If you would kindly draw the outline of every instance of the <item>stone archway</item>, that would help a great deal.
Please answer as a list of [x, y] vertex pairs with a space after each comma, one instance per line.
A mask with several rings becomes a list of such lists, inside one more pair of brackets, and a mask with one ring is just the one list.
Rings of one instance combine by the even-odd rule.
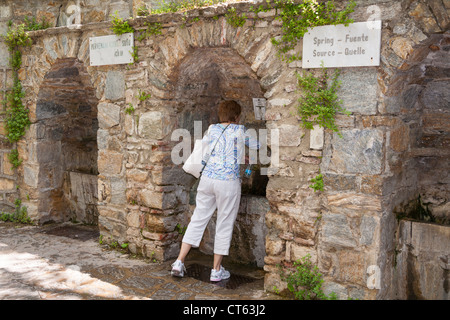
[[[128, 212], [127, 220], [128, 226], [127, 235], [132, 251], [161, 260], [173, 259], [178, 254], [181, 238], [180, 229], [187, 225], [192, 178], [171, 161], [171, 150], [178, 142], [171, 141], [172, 131], [195, 119], [191, 115], [197, 114], [200, 120], [204, 120], [203, 131], [214, 119], [210, 109], [222, 98], [234, 98], [242, 104], [248, 117], [253, 113], [251, 98], [263, 96], [268, 99], [267, 118], [267, 127], [280, 129], [282, 145], [298, 147], [302, 133], [295, 119], [289, 118], [290, 123], [280, 125], [272, 122], [290, 109], [284, 106], [294, 102], [297, 94], [290, 90], [291, 100], [279, 98], [285, 95], [286, 83], [296, 81], [295, 73], [276, 56], [276, 51], [266, 30], [259, 28], [235, 28], [227, 24], [224, 16], [217, 19], [204, 19], [183, 28], [164, 29], [163, 35], [139, 44], [138, 50], [149, 50], [151, 57], [141, 62], [144, 68], [133, 68], [127, 72], [133, 79], [126, 92], [126, 101], [139, 106], [132, 115], [125, 115], [125, 129], [128, 135], [127, 146], [128, 151], [126, 168], [127, 184], [127, 201], [136, 205], [127, 206]], [[249, 215], [241, 215], [249, 227], [257, 220], [261, 230], [258, 235], [260, 242], [258, 249], [258, 265], [263, 266], [265, 255], [266, 221], [264, 216], [255, 214], [251, 220]], [[206, 92], [204, 87], [192, 85], [189, 72], [180, 75], [179, 69], [183, 67], [183, 61], [189, 61], [197, 67], [204, 64], [207, 70], [200, 70], [196, 77], [199, 83], [209, 83], [214, 90]], [[140, 103], [135, 98], [141, 92], [151, 93], [151, 98]], [[251, 251], [244, 260], [255, 264], [256, 260]], [[265, 202], [258, 210], [269, 210], [269, 201], [262, 195]], [[138, 75], [144, 75], [149, 81], [138, 80]], [[184, 67], [191, 71], [196, 69], [187, 63]], [[262, 185], [265, 192], [267, 180]], [[189, 115], [183, 111], [193, 111]], [[204, 81], [208, 76], [210, 81]], [[177, 82], [182, 86], [177, 88]]]
[[[194, 121], [202, 122], [202, 134], [210, 125], [218, 122], [217, 113], [218, 104], [224, 100], [236, 100], [242, 107], [241, 122], [246, 128], [253, 129], [258, 133], [258, 129], [266, 129], [265, 120], [256, 120], [253, 109], [252, 98], [260, 98], [265, 95], [259, 83], [259, 79], [242, 57], [233, 49], [229, 47], [210, 47], [206, 48], [194, 48], [183, 58], [175, 69], [171, 77], [175, 89], [173, 97], [178, 112], [177, 117], [178, 127], [189, 130], [191, 134], [193, 144], [195, 138]], [[264, 263], [266, 230], [265, 225], [265, 214], [270, 210], [265, 194], [268, 181], [267, 175], [261, 175], [260, 165], [256, 165], [254, 173], [249, 179], [242, 179], [242, 194], [240, 210], [235, 227], [229, 255], [233, 260], [243, 263], [253, 263], [261, 267]], [[206, 230], [200, 248], [202, 252], [212, 254], [216, 220], [212, 219]], [[197, 183], [187, 179], [185, 184], [186, 190], [189, 195], [189, 214], [183, 219], [185, 224], [195, 208], [195, 200]]]
[[35, 185], [38, 191], [38, 209], [41, 223], [52, 221], [59, 222], [71, 220], [91, 224], [97, 224], [98, 217], [97, 204], [97, 131], [98, 127], [97, 112], [97, 100], [88, 75], [83, 64], [75, 58], [64, 58], [56, 60], [44, 77], [39, 89], [36, 104], [36, 120], [34, 124], [36, 129], [35, 158], [39, 168]]

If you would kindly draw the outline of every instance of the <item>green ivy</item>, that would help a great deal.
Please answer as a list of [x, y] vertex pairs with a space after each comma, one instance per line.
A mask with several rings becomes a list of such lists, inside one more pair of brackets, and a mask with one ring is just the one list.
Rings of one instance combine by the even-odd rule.
[[139, 62], [138, 52], [138, 48], [137, 46], [133, 46], [132, 48], [132, 52], [131, 50], [130, 53], [133, 59], [133, 62], [128, 64], [132, 65], [131, 64]]
[[109, 16], [112, 18], [111, 24], [112, 22], [112, 25], [110, 29], [117, 35], [121, 35], [127, 33], [132, 33], [135, 31], [133, 27], [129, 25], [128, 21], [123, 19], [118, 16], [117, 10], [114, 14]]
[[136, 11], [137, 16], [146, 16], [150, 14], [150, 13], [149, 9], [145, 3], [143, 4], [139, 7], [138, 6], [137, 13]]
[[[22, 47], [31, 46], [32, 42], [26, 31], [27, 31], [25, 24], [14, 25], [10, 22], [7, 34], [3, 38], [5, 43], [8, 47], [10, 55], [10, 65], [12, 69], [13, 81], [13, 87], [7, 92], [5, 104], [6, 108], [5, 119], [6, 137], [10, 143], [14, 143], [20, 140], [22, 136], [24, 136], [27, 129], [31, 123], [29, 119], [29, 110], [22, 104], [22, 99], [25, 95], [22, 85], [19, 79], [18, 72], [22, 64], [22, 54], [21, 49]], [[22, 163], [20, 162], [17, 149], [13, 149], [9, 155], [9, 159], [15, 169], [17, 167]]]
[[52, 26], [50, 24], [47, 20], [44, 16], [40, 22], [39, 23], [36, 19], [36, 17], [25, 17], [24, 19], [25, 29], [28, 31], [33, 31], [46, 29]]
[[129, 114], [129, 115], [133, 114], [135, 110], [134, 106], [130, 103], [128, 105], [130, 106], [125, 109], [125, 113]]
[[236, 28], [238, 27], [242, 27], [245, 23], [247, 18], [245, 14], [245, 13], [240, 16], [239, 17], [236, 11], [236, 8], [232, 7], [231, 9], [230, 7], [225, 15], [225, 16], [227, 23]]
[[25, 24], [13, 25], [15, 24], [9, 23], [7, 35], [2, 36], [6, 44], [10, 50], [15, 50], [18, 48], [25, 46], [29, 46], [33, 43], [26, 32], [27, 30]]
[[29, 110], [22, 104], [22, 99], [25, 95], [23, 91], [21, 83], [18, 79], [14, 79], [14, 84], [10, 92], [7, 93], [6, 124], [6, 137], [11, 143], [19, 141], [21, 137], [25, 135], [26, 130], [31, 123], [29, 119]]
[[[10, 65], [12, 69], [13, 79], [13, 85], [11, 89], [6, 95], [6, 138], [12, 143], [19, 141], [22, 136], [24, 135], [27, 128], [30, 124], [29, 115], [29, 110], [22, 104], [22, 99], [25, 95], [22, 85], [18, 77], [18, 72], [22, 64], [22, 56], [21, 49], [22, 47], [31, 46], [32, 42], [26, 31], [29, 30], [36, 30], [48, 27], [48, 24], [30, 25], [30, 20], [26, 19], [27, 25], [24, 24], [14, 25], [10, 22], [7, 34], [3, 36], [5, 43], [8, 47], [10, 55]], [[13, 150], [10, 155], [10, 159], [15, 166], [19, 164], [17, 150]]]
[[173, 230], [177, 232], [181, 235], [184, 235], [186, 231], [187, 227], [188, 226], [183, 226], [185, 227], [181, 226], [179, 223], [175, 226], [175, 230]]
[[139, 88], [139, 93], [138, 97], [140, 101], [144, 101], [150, 98], [151, 96], [151, 94], [147, 94], [145, 91], [141, 91]]
[[325, 294], [322, 289], [322, 285], [324, 281], [318, 267], [312, 263], [310, 254], [308, 254], [295, 262], [293, 271], [288, 272], [281, 270], [281, 276], [282, 280], [286, 281], [288, 289], [294, 296], [298, 300], [337, 300], [337, 295], [333, 292], [329, 295]]
[[1, 212], [0, 215], [0, 220], [3, 221], [7, 222], [8, 221], [16, 223], [27, 224], [33, 224], [33, 223], [30, 217], [28, 216], [27, 207], [23, 206], [22, 207], [22, 202], [20, 199], [16, 199], [14, 203], [15, 205], [15, 209], [14, 213], [7, 213]]
[[162, 30], [162, 26], [161, 23], [153, 22], [155, 23], [150, 22], [146, 22], [147, 27], [148, 28], [141, 32], [137, 39], [139, 41], [141, 41], [148, 37], [152, 35], [158, 35], [162, 33], [161, 28]]
[[[252, 6], [250, 6], [249, 11], [253, 12], [257, 16], [258, 13], [261, 12], [267, 12], [273, 8], [273, 7], [270, 0], [266, 0], [266, 5], [260, 5], [256, 7]], [[257, 19], [259, 18], [257, 17], [256, 17]]]
[[333, 25], [342, 24], [347, 25], [354, 21], [347, 16], [353, 12], [356, 5], [354, 0], [350, 1], [342, 11], [337, 11], [334, 1], [320, 2], [313, 0], [305, 0], [301, 2], [297, 2], [293, 0], [276, 0], [275, 4], [278, 14], [276, 18], [282, 21], [282, 34], [279, 40], [272, 38], [272, 43], [277, 46], [282, 58], [291, 58], [286, 56], [290, 50], [294, 49], [298, 42], [305, 34], [309, 28], [326, 25]]
[[22, 163], [22, 159], [19, 159], [18, 149], [12, 149], [10, 153], [8, 154], [8, 158], [10, 162], [13, 166], [13, 168], [17, 168]]
[[299, 104], [297, 108], [299, 114], [302, 122], [301, 125], [307, 129], [313, 129], [314, 124], [322, 127], [330, 129], [335, 132], [340, 136], [339, 130], [335, 122], [335, 115], [339, 112], [349, 115], [351, 113], [342, 108], [342, 104], [337, 95], [337, 91], [340, 86], [340, 81], [338, 81], [339, 72], [338, 68], [334, 71], [334, 75], [331, 79], [331, 84], [329, 83], [330, 77], [326, 69], [322, 68], [319, 72], [319, 76], [317, 77], [312, 73], [297, 74], [298, 81], [298, 85], [301, 89], [302, 95], [299, 100]]
[[310, 180], [311, 184], [312, 183], [309, 187], [313, 189], [314, 189], [315, 193], [317, 191], [324, 191], [324, 187], [323, 176], [322, 174], [318, 174], [318, 175]]

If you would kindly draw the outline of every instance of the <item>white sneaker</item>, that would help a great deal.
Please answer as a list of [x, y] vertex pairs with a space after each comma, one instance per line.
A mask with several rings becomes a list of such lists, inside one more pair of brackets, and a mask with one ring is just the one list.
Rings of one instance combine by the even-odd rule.
[[184, 274], [186, 271], [185, 265], [179, 260], [177, 260], [170, 266], [172, 266], [171, 275], [177, 277], [184, 277]]
[[215, 282], [227, 279], [231, 278], [230, 277], [230, 272], [226, 270], [221, 266], [220, 265], [220, 270], [218, 271], [214, 269], [211, 270], [210, 281], [215, 281]]

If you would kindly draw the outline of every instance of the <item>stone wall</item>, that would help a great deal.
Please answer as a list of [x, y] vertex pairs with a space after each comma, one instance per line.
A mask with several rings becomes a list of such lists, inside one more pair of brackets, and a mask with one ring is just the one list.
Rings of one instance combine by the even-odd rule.
[[450, 228], [434, 224], [404, 220], [399, 223], [397, 244], [396, 248], [397, 252], [395, 259], [395, 280], [394, 284], [396, 293], [395, 299], [408, 299], [415, 300], [419, 299], [434, 300], [450, 300], [450, 261], [449, 248]]
[[[449, 185], [448, 176], [448, 128], [443, 124], [448, 114], [448, 49], [448, 4], [443, 2], [398, 1], [394, 2], [360, 3], [352, 16], [357, 21], [363, 21], [378, 14], [383, 21], [381, 66], [376, 68], [344, 68], [340, 77], [342, 84], [339, 94], [345, 108], [353, 113], [350, 117], [342, 116], [336, 117], [343, 137], [326, 131], [324, 137], [325, 141], [323, 151], [301, 151], [302, 155], [290, 156], [283, 150], [281, 154], [282, 164], [282, 172], [296, 172], [299, 160], [320, 163], [320, 170], [324, 174], [325, 192], [320, 196], [315, 195], [303, 185], [303, 190], [286, 190], [285, 184], [275, 184], [275, 178], [269, 182], [268, 199], [277, 204], [278, 212], [269, 214], [267, 221], [269, 229], [265, 270], [274, 271], [266, 277], [266, 289], [279, 284], [273, 264], [295, 260], [309, 252], [324, 274], [326, 291], [338, 293], [339, 297], [384, 298], [395, 297], [397, 288], [391, 287], [395, 277], [395, 235], [398, 231], [398, 218], [406, 215], [407, 208], [420, 197], [422, 206], [435, 213], [435, 220], [446, 221]], [[380, 272], [379, 291], [367, 290], [372, 265]], [[300, 165], [300, 171], [310, 169], [309, 178], [317, 174], [317, 168]], [[446, 239], [444, 247], [449, 248], [450, 240]], [[283, 234], [271, 233], [276, 230], [284, 230]], [[297, 229], [294, 221], [301, 221]], [[276, 190], [272, 197], [272, 188]]]
[[[53, 27], [66, 26], [74, 24], [83, 24], [99, 22], [111, 20], [110, 15], [117, 13], [120, 17], [125, 18], [132, 17], [135, 12], [135, 8], [138, 4], [137, 1], [107, 0], [66, 0], [44, 1], [12, 0], [4, 0], [0, 6], [1, 16], [3, 22], [10, 20], [16, 21], [23, 21], [26, 17], [30, 18], [34, 16], [39, 23], [43, 18]], [[2, 22], [2, 30], [7, 26]]]
[[[260, 267], [264, 267], [264, 259], [266, 255], [265, 245], [266, 241], [267, 228], [265, 222], [265, 215], [270, 209], [269, 204], [266, 198], [262, 196], [248, 195], [243, 194], [241, 198], [240, 206], [233, 233], [228, 260], [236, 263], [245, 264], [251, 264]], [[214, 252], [214, 246], [215, 226], [216, 217], [215, 214], [207, 226], [202, 240], [199, 247], [200, 252], [212, 255]], [[195, 206], [192, 206], [192, 213]]]
[[[15, 206], [14, 202], [19, 196], [16, 186], [17, 186], [16, 182], [17, 178], [15, 171], [8, 157], [12, 146], [7, 140], [3, 139], [1, 140], [0, 161], [0, 166], [1, 170], [0, 177], [0, 208], [1, 212], [12, 212]], [[2, 121], [0, 129], [3, 135], [5, 134], [3, 125]]]
[[[381, 244], [384, 263], [380, 263], [383, 276], [382, 284], [386, 283], [386, 296], [397, 294], [397, 289], [390, 286], [395, 280], [397, 270], [396, 265], [395, 236], [401, 233], [397, 219], [407, 217], [448, 225], [448, 203], [450, 189], [448, 171], [448, 163], [449, 147], [448, 143], [449, 127], [442, 124], [449, 118], [449, 92], [444, 86], [448, 86], [449, 36], [448, 31], [449, 21], [443, 6], [449, 4], [433, 1], [428, 3], [418, 2], [405, 7], [403, 14], [392, 28], [393, 37], [389, 42], [391, 49], [400, 60], [391, 60], [390, 65], [395, 68], [385, 70], [383, 74], [384, 80], [381, 88], [385, 88], [382, 108], [386, 114], [399, 116], [390, 125], [387, 133], [385, 161], [387, 174], [383, 186], [383, 199], [384, 211], [382, 221]], [[416, 233], [412, 237], [419, 237], [412, 242], [420, 241], [420, 233]], [[430, 261], [430, 265], [438, 263], [438, 258], [434, 257], [435, 261]], [[443, 244], [450, 250], [450, 240]], [[424, 270], [421, 282], [426, 276]]]
[[[258, 266], [264, 262], [266, 290], [287, 288], [280, 278], [278, 266], [290, 267], [295, 261], [309, 253], [324, 275], [326, 292], [335, 291], [341, 299], [350, 297], [364, 299], [405, 297], [397, 294], [396, 245], [400, 214], [409, 212], [411, 202], [419, 200], [434, 215], [447, 222], [448, 190], [448, 126], [445, 120], [448, 115], [448, 1], [357, 1], [357, 7], [352, 16], [358, 22], [378, 17], [383, 20], [382, 33], [381, 63], [379, 67], [348, 68], [342, 69], [339, 96], [351, 116], [338, 115], [337, 120], [342, 136], [319, 128], [310, 131], [301, 128], [295, 112], [298, 98], [296, 72], [301, 71], [301, 62], [285, 63], [277, 57], [271, 38], [281, 33], [281, 22], [275, 19], [276, 11], [252, 13], [248, 2], [233, 4], [238, 13], [245, 12], [248, 17], [243, 27], [235, 28], [227, 23], [224, 16], [230, 4], [189, 11], [185, 14], [174, 13], [134, 19], [131, 23], [136, 30], [144, 30], [148, 21], [162, 23], [162, 33], [137, 42], [139, 62], [133, 64], [95, 67], [89, 66], [89, 37], [111, 34], [109, 21], [85, 24], [75, 28], [62, 27], [32, 32], [33, 47], [25, 49], [20, 77], [26, 93], [24, 102], [30, 110], [32, 124], [26, 137], [18, 145], [24, 163], [10, 179], [17, 179], [20, 195], [31, 217], [37, 221], [60, 220], [61, 212], [49, 210], [45, 182], [38, 174], [45, 171], [47, 153], [37, 147], [43, 138], [41, 117], [43, 110], [54, 116], [67, 107], [41, 104], [53, 73], [60, 72], [59, 82], [71, 82], [70, 70], [82, 75], [77, 87], [89, 102], [85, 113], [93, 112], [96, 105], [98, 128], [96, 132], [97, 156], [90, 169], [98, 183], [97, 207], [99, 229], [105, 241], [128, 242], [132, 252], [163, 261], [177, 256], [181, 238], [180, 229], [187, 225], [191, 209], [189, 199], [195, 181], [171, 160], [171, 153], [178, 141], [171, 141], [172, 132], [178, 128], [192, 129], [193, 120], [202, 121], [204, 130], [216, 120], [215, 109], [220, 100], [233, 98], [243, 104], [244, 123], [255, 128], [279, 129], [279, 164], [269, 175], [265, 195], [244, 195], [232, 250], [239, 256], [250, 249]], [[70, 191], [63, 193], [69, 204], [76, 205], [85, 172], [71, 169], [65, 176], [70, 178]], [[253, 117], [251, 99], [254, 95], [267, 98], [266, 122], [257, 122]], [[320, 172], [324, 174], [325, 192], [313, 192], [309, 180]], [[369, 270], [373, 265], [379, 270], [380, 286], [374, 289], [368, 287]], [[100, 1], [106, 15], [111, 6], [126, 2]], [[82, 105], [73, 105], [74, 118], [83, 119]], [[58, 68], [65, 61], [76, 63], [76, 69]], [[88, 194], [83, 196], [85, 206], [96, 200]], [[138, 96], [143, 92], [152, 96], [142, 101]], [[130, 114], [124, 111], [132, 104], [135, 110]], [[251, 246], [238, 245], [246, 239]], [[49, 133], [65, 132], [61, 127]], [[89, 186], [92, 177], [85, 177]], [[96, 119], [87, 117], [93, 125]]]
[[[382, 216], [364, 217], [359, 231], [362, 238], [378, 242], [379, 251], [376, 264], [381, 268], [382, 280], [378, 297], [391, 297], [395, 289], [390, 287], [395, 270], [394, 241], [397, 228], [396, 214], [406, 211], [407, 204], [417, 201], [418, 197], [424, 195], [424, 189], [428, 195], [436, 188], [440, 191], [439, 203], [444, 206], [448, 201], [448, 160], [448, 146], [445, 142], [448, 136], [448, 128], [444, 128], [439, 121], [430, 121], [431, 116], [439, 114], [440, 119], [447, 117], [448, 108], [442, 107], [448, 101], [447, 90], [432, 93], [428, 90], [421, 91], [429, 86], [443, 85], [448, 82], [448, 65], [443, 61], [448, 61], [448, 52], [446, 48], [448, 36], [433, 35], [434, 32], [441, 32], [448, 29], [448, 19], [445, 14], [436, 20], [423, 18], [431, 16], [431, 11], [443, 10], [442, 5], [435, 1], [429, 7], [421, 2], [409, 4], [397, 3], [398, 15], [388, 23], [392, 32], [386, 31], [382, 47], [382, 64], [377, 73], [378, 97], [376, 114], [354, 118], [357, 127], [360, 120], [363, 129], [370, 128], [372, 136], [366, 131], [368, 149], [363, 153], [370, 157], [369, 161], [339, 157], [346, 166], [350, 163], [362, 173], [381, 173], [381, 175], [361, 176], [360, 183], [356, 175], [356, 185], [360, 184], [361, 191], [372, 196], [372, 200], [364, 199], [370, 206], [364, 211], [372, 211], [375, 204], [381, 207]], [[380, 226], [379, 240], [370, 235], [372, 228], [367, 228], [368, 224], [363, 224], [365, 218]], [[353, 130], [349, 137], [353, 139], [363, 132]], [[357, 200], [346, 201], [339, 199], [347, 208]], [[355, 233], [350, 219], [350, 230]], [[332, 167], [335, 153], [330, 161]], [[434, 103], [423, 103], [432, 99]], [[433, 165], [436, 171], [430, 172]]]

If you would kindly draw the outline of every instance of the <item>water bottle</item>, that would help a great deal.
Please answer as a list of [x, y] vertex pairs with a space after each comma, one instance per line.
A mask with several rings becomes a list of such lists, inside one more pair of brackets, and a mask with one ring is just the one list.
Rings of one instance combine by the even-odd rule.
[[250, 164], [248, 164], [244, 172], [244, 176], [245, 178], [249, 178], [252, 172], [252, 165]]

